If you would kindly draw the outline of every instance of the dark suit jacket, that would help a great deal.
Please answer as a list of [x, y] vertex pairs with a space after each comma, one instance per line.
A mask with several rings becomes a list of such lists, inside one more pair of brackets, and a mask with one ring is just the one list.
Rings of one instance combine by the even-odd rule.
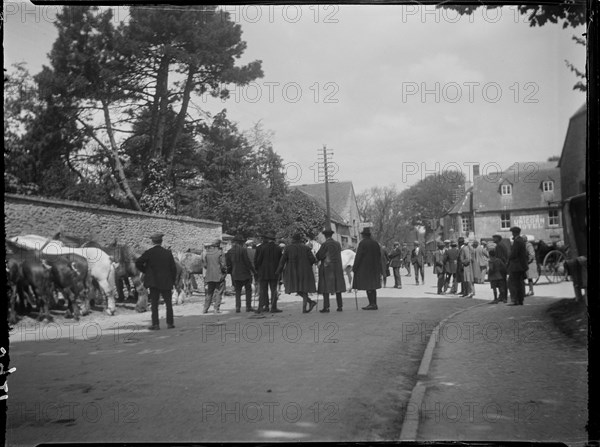
[[417, 255], [414, 248], [412, 251], [411, 254], [411, 263], [423, 266], [424, 262], [424, 249], [421, 247], [419, 247], [419, 251]]
[[403, 255], [402, 250], [398, 247], [399, 248], [394, 248], [390, 254], [389, 255], [390, 261], [390, 266], [393, 268], [400, 268], [402, 265], [403, 259]]
[[508, 264], [507, 269], [509, 273], [514, 272], [524, 272], [528, 270], [528, 257], [525, 240], [521, 236], [517, 236], [514, 240], [510, 251]]
[[247, 248], [234, 244], [231, 249], [227, 252], [226, 257], [227, 268], [230, 271], [232, 280], [237, 281], [244, 281], [252, 278], [252, 275], [255, 270], [249, 258]]
[[155, 288], [163, 290], [171, 290], [175, 282], [177, 273], [177, 268], [172, 253], [168, 250], [159, 245], [155, 245], [140, 256], [135, 262], [136, 267], [144, 274], [144, 286], [148, 288]]
[[256, 251], [255, 264], [259, 280], [274, 280], [278, 279], [278, 275], [275, 273], [279, 264], [282, 254], [280, 247], [272, 241], [265, 242], [258, 246]]

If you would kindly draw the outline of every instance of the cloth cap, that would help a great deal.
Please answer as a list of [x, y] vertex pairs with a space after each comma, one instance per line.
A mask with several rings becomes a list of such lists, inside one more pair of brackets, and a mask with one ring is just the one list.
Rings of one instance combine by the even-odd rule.
[[454, 247], [458, 245], [456, 241], [453, 241], [449, 244]]
[[248, 240], [244, 243], [247, 245], [253, 245], [254, 243], [255, 242], [251, 239]]
[[527, 235], [526, 237], [527, 241], [532, 242], [536, 239], [535, 238], [533, 235]]
[[415, 241], [414, 244], [415, 245], [420, 245], [419, 241]]
[[443, 243], [446, 244], [450, 244], [451, 241], [447, 239], [448, 240], [444, 240]]
[[151, 235], [150, 238], [152, 242], [158, 243], [162, 242], [164, 234], [162, 233], [155, 233]]
[[521, 228], [517, 226], [514, 226], [510, 228], [510, 231], [514, 233], [519, 233], [521, 232]]
[[465, 240], [464, 237], [459, 237], [458, 239], [458, 243], [464, 243]]

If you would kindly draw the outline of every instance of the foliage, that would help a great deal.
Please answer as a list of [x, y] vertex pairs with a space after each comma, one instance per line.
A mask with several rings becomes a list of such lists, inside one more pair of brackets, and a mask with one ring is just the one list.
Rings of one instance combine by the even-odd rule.
[[280, 204], [281, 208], [277, 214], [277, 219], [268, 230], [272, 230], [276, 232], [278, 238], [290, 238], [294, 233], [298, 232], [307, 237], [312, 234], [318, 234], [324, 226], [326, 221], [326, 213], [314, 200], [300, 191], [293, 189], [288, 195], [284, 197]]

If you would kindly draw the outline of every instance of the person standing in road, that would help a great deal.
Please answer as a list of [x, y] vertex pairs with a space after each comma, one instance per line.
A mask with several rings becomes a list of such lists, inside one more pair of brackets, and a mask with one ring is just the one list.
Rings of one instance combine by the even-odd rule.
[[382, 275], [382, 280], [383, 288], [385, 288], [387, 283], [387, 279], [390, 275], [389, 269], [390, 259], [385, 246], [380, 244], [381, 252]]
[[466, 298], [471, 298], [474, 296], [473, 287], [473, 282], [474, 278], [473, 273], [473, 265], [472, 261], [471, 248], [465, 243], [465, 239], [463, 237], [459, 237], [458, 241], [459, 249], [459, 263], [461, 267], [462, 271], [463, 293], [460, 295]]
[[394, 287], [400, 289], [402, 288], [400, 269], [403, 264], [403, 256], [404, 254], [400, 246], [399, 242], [394, 242], [393, 249], [389, 255], [390, 261], [390, 265], [392, 269], [394, 277]]
[[406, 267], [407, 272], [406, 276], [409, 277], [411, 276], [411, 268], [410, 255], [411, 253], [407, 246], [406, 242], [402, 242], [401, 254], [401, 260], [404, 267], [405, 269]]
[[304, 244], [302, 234], [296, 232], [292, 237], [292, 243], [285, 248], [277, 269], [276, 274], [283, 274], [283, 280], [286, 294], [296, 293], [302, 297], [303, 301], [303, 313], [307, 313], [311, 311], [317, 303], [309, 297], [309, 293], [316, 293], [316, 288], [314, 275], [312, 267], [317, 261], [311, 250], [311, 248]]
[[438, 242], [438, 249], [434, 255], [434, 264], [433, 271], [437, 276], [437, 295], [442, 295], [446, 292], [443, 290], [445, 282], [445, 267], [444, 269], [445, 246], [443, 242]]
[[318, 284], [317, 293], [323, 294], [323, 307], [319, 312], [324, 313], [329, 312], [330, 302], [329, 293], [335, 293], [336, 297], [337, 311], [342, 311], [343, 307], [342, 292], [346, 292], [346, 286], [342, 264], [341, 251], [342, 251], [340, 243], [331, 238], [334, 232], [330, 227], [322, 231], [326, 239], [316, 254], [316, 259], [320, 262], [319, 267]]
[[510, 293], [512, 302], [507, 305], [523, 305], [525, 294], [525, 285], [526, 273], [528, 269], [528, 258], [526, 244], [524, 238], [520, 236], [521, 230], [518, 226], [513, 226], [510, 230], [513, 235], [513, 243], [510, 251], [507, 269], [509, 275], [508, 280], [508, 286]]
[[[256, 272], [255, 259], [257, 246], [253, 239], [248, 239], [245, 243], [246, 248], [248, 252], [248, 256], [255, 272]], [[259, 286], [259, 282], [256, 274], [257, 273], [253, 274], [252, 283], [254, 291], [254, 296], [260, 297]], [[268, 309], [268, 302], [267, 304], [267, 311]]]
[[507, 290], [506, 289], [506, 265], [502, 259], [496, 256], [495, 248], [489, 251], [489, 260], [488, 277], [494, 296], [494, 300], [489, 304], [496, 304], [500, 302], [505, 302]]
[[267, 232], [262, 235], [263, 242], [257, 247], [255, 263], [259, 285], [260, 296], [258, 308], [256, 312], [261, 313], [265, 308], [268, 312], [269, 300], [269, 289], [271, 295], [270, 300], [272, 313], [276, 313], [283, 312], [277, 307], [278, 291], [278, 283], [279, 275], [276, 273], [282, 254], [281, 248], [274, 242], [275, 238], [275, 234], [271, 232]]
[[533, 286], [535, 280], [539, 277], [538, 266], [536, 259], [536, 251], [533, 244], [534, 244], [535, 239], [533, 235], [526, 235], [526, 246], [528, 257], [528, 263], [527, 278], [529, 290], [525, 296], [533, 296], [534, 294]]
[[414, 243], [414, 248], [411, 253], [411, 263], [413, 264], [415, 275], [416, 285], [419, 285], [419, 272], [421, 277], [422, 283], [424, 286], [424, 256], [423, 251], [420, 247], [420, 243], [416, 240]]
[[162, 247], [164, 233], [154, 233], [150, 238], [154, 246], [143, 253], [135, 262], [136, 268], [144, 274], [144, 286], [150, 289], [149, 297], [151, 302], [151, 313], [152, 325], [147, 329], [156, 330], [160, 329], [158, 312], [159, 298], [162, 295], [166, 308], [166, 316], [167, 328], [174, 328], [174, 320], [172, 302], [172, 291], [177, 275], [177, 268], [171, 251]]
[[[444, 267], [446, 278], [444, 288], [445, 293], [451, 286], [450, 294], [457, 294], [457, 266], [458, 262], [459, 254], [456, 241], [450, 241], [450, 248], [445, 252], [444, 257]], [[452, 278], [452, 286], [449, 285]]]
[[203, 313], [207, 314], [211, 304], [213, 304], [215, 313], [220, 313], [221, 299], [225, 289], [225, 280], [227, 272], [227, 268], [224, 254], [221, 248], [221, 240], [216, 238], [204, 251], [202, 255], [203, 269], [205, 274], [204, 281], [206, 288], [206, 293]]
[[249, 259], [248, 252], [244, 246], [244, 239], [241, 235], [237, 235], [232, 240], [233, 244], [232, 248], [227, 252], [226, 259], [227, 269], [231, 276], [235, 291], [236, 309], [236, 313], [241, 312], [241, 298], [242, 288], [245, 288], [246, 306], [246, 312], [255, 312], [251, 305], [252, 299], [252, 278], [255, 271]]
[[479, 284], [483, 284], [482, 272], [481, 265], [483, 262], [487, 266], [487, 259], [484, 259], [478, 240], [474, 240], [471, 247], [473, 267], [474, 283]]
[[371, 238], [371, 233], [369, 228], [364, 228], [361, 233], [362, 239], [359, 244], [357, 250], [356, 255], [352, 269], [353, 273], [353, 289], [362, 290], [366, 290], [368, 300], [369, 304], [361, 309], [366, 310], [378, 310], [376, 289], [381, 288], [381, 260], [380, 245]]
[[481, 241], [476, 249], [477, 252], [476, 255], [478, 257], [480, 270], [480, 277], [481, 283], [482, 285], [485, 281], [486, 276], [489, 263], [489, 254], [487, 249], [487, 245], [485, 241]]

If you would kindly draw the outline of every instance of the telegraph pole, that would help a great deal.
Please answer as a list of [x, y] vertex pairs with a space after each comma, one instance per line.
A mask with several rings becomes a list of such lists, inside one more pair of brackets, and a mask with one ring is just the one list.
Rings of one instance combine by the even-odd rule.
[[[319, 159], [322, 155], [323, 163], [323, 170], [325, 186], [326, 206], [326, 228], [331, 229], [330, 205], [329, 190], [328, 162], [328, 155], [333, 155], [333, 150], [328, 150], [325, 145], [323, 145], [322, 154], [319, 154]], [[319, 168], [319, 175], [321, 171]]]

